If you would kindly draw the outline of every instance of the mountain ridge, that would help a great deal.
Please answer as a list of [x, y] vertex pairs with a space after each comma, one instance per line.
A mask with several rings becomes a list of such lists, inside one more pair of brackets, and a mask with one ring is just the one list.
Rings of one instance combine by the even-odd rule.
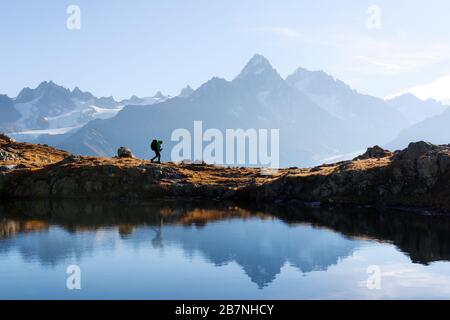
[[[60, 93], [66, 93], [84, 103], [74, 108], [69, 102], [60, 108], [69, 110], [63, 115], [51, 117], [43, 114], [33, 119], [35, 127], [39, 129], [38, 135], [15, 135], [20, 141], [30, 140], [63, 148], [78, 154], [111, 156], [119, 145], [130, 145], [142, 157], [148, 154], [148, 140], [156, 136], [167, 142], [165, 150], [171, 150], [171, 132], [178, 128], [191, 128], [194, 121], [202, 120], [206, 128], [216, 128], [223, 131], [227, 129], [276, 128], [281, 130], [280, 142], [282, 163], [286, 166], [299, 164], [312, 165], [326, 159], [338, 158], [362, 149], [367, 145], [387, 145], [405, 129], [447, 108], [431, 101], [424, 101], [406, 96], [387, 101], [359, 93], [343, 82], [322, 71], [310, 71], [300, 67], [284, 79], [263, 55], [255, 54], [236, 77], [229, 81], [215, 76], [195, 90], [188, 86], [182, 89], [178, 97], [165, 96], [159, 92], [148, 98], [133, 97], [117, 102], [111, 97], [96, 98], [89, 92], [83, 92], [77, 87], [72, 90], [61, 89], [51, 81], [43, 83], [34, 90], [50, 87]], [[20, 95], [23, 102], [33, 96], [33, 89], [25, 88]], [[53, 112], [61, 112], [55, 105]], [[58, 132], [44, 129], [58, 128]], [[93, 101], [100, 106], [89, 105]]]
[[[256, 54], [249, 61], [238, 75], [230, 81], [216, 77], [211, 78], [186, 98], [180, 97], [157, 104], [140, 108], [126, 107], [113, 118], [90, 123], [72, 135], [66, 137], [64, 142], [56, 145], [76, 153], [95, 155], [91, 144], [82, 145], [85, 138], [94, 132], [101, 137], [102, 142], [110, 145], [109, 149], [113, 150], [119, 145], [130, 145], [141, 158], [150, 152], [147, 148], [149, 138], [157, 137], [170, 142], [166, 149], [170, 149], [171, 132], [178, 128], [191, 128], [193, 121], [203, 120], [205, 127], [218, 129], [223, 131], [228, 128], [281, 128], [281, 160], [284, 166], [303, 164], [310, 165], [326, 158], [363, 149], [365, 145], [384, 144], [392, 140], [401, 130], [409, 125], [408, 120], [403, 117], [399, 111], [389, 106], [384, 100], [358, 93], [343, 82], [332, 77], [322, 71], [314, 72], [299, 68], [284, 80], [264, 56]], [[331, 108], [326, 98], [331, 96], [336, 97], [336, 110], [344, 110], [339, 117]], [[298, 81], [306, 78], [309, 90], [298, 86]], [[121, 127], [120, 136], [116, 131]]]
[[[50, 80], [41, 82], [37, 87], [33, 89], [28, 87], [22, 89], [15, 98], [11, 98], [6, 95], [2, 95], [0, 102], [0, 111], [4, 115], [0, 121], [0, 130], [14, 135], [17, 139], [22, 140], [27, 139], [31, 141], [42, 133], [46, 131], [50, 133], [60, 131], [67, 132], [81, 127], [92, 120], [100, 118], [108, 118], [114, 116], [123, 106], [128, 104], [141, 105], [147, 105], [160, 102], [170, 98], [170, 96], [166, 96], [159, 92], [153, 97], [138, 98], [137, 96], [133, 96], [129, 99], [117, 101], [112, 97], [97, 97], [88, 91], [83, 91], [77, 86], [72, 90], [66, 88], [57, 84]], [[7, 108], [10, 115], [6, 116]], [[21, 132], [31, 132], [22, 135]]]

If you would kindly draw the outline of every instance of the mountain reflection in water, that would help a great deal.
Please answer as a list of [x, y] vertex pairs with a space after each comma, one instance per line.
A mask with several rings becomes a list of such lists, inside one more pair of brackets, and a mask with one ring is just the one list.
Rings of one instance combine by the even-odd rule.
[[344, 258], [349, 256], [367, 240], [393, 243], [415, 263], [427, 264], [434, 261], [450, 260], [450, 218], [443, 216], [425, 216], [414, 213], [368, 210], [309, 210], [284, 207], [266, 207], [259, 209], [250, 209], [209, 204], [165, 202], [139, 203], [102, 203], [20, 201], [0, 204], [0, 256], [17, 251], [25, 261], [36, 261], [49, 268], [62, 264], [73, 258], [82, 259], [101, 250], [115, 250], [122, 242], [134, 249], [145, 248], [164, 251], [166, 247], [175, 246], [182, 249], [186, 257], [199, 256], [216, 266], [226, 265], [234, 262], [242, 268], [247, 276], [261, 289], [270, 284], [287, 264], [305, 274], [313, 271], [326, 270]]

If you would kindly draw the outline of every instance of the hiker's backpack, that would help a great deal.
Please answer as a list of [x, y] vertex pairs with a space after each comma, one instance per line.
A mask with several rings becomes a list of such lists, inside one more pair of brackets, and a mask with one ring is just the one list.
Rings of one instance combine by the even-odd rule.
[[157, 140], [153, 140], [151, 143], [151, 150], [156, 151], [157, 149]]

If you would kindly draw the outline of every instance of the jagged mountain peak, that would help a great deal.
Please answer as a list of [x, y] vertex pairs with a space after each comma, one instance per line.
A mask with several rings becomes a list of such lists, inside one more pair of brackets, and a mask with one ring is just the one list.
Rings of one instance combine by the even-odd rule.
[[354, 91], [352, 88], [342, 81], [337, 79], [332, 76], [321, 70], [312, 71], [301, 67], [299, 67], [290, 75], [286, 78], [286, 82], [300, 89], [316, 91], [323, 93], [329, 94], [337, 90]]
[[248, 65], [258, 66], [259, 65], [263, 65], [272, 67], [269, 61], [266, 57], [262, 55], [257, 53], [256, 55], [255, 53], [248, 63]]
[[50, 80], [48, 81], [44, 81], [39, 84], [37, 88], [40, 89], [38, 88], [51, 87], [59, 86], [52, 81], [54, 80]]
[[71, 92], [70, 90], [64, 87], [57, 84], [51, 80], [49, 81], [45, 81], [40, 83], [38, 87], [35, 90], [36, 94], [39, 95], [49, 93], [57, 92], [66, 94], [70, 94]]
[[114, 98], [113, 96], [107, 96], [109, 97], [104, 97], [96, 98], [95, 100], [95, 104], [103, 108], [113, 108], [117, 106], [118, 104], [118, 103]]
[[321, 70], [309, 70], [305, 68], [299, 67], [292, 73], [292, 74], [287, 77], [286, 76], [286, 81], [291, 82], [294, 80], [308, 79], [309, 80], [319, 80], [323, 81], [332, 82], [334, 83], [338, 81], [332, 76]]
[[236, 78], [236, 80], [243, 80], [248, 78], [268, 76], [275, 76], [281, 78], [278, 73], [273, 67], [267, 58], [260, 54], [255, 54], [249, 61], [240, 73]]
[[145, 100], [135, 95], [133, 95], [128, 99], [124, 99], [119, 102], [122, 105], [135, 105], [142, 104]]
[[162, 92], [161, 91], [157, 91], [154, 96], [154, 98], [164, 98], [164, 96]]
[[216, 77], [214, 77], [209, 80], [200, 86], [195, 92], [197, 94], [201, 94], [208, 93], [211, 91], [215, 91], [219, 89], [219, 90], [225, 86], [230, 83], [228, 81], [222, 78]]
[[78, 100], [84, 101], [88, 101], [96, 98], [89, 92], [86, 92], [82, 91], [78, 86], [74, 88], [71, 93], [72, 97]]
[[59, 97], [68, 96], [71, 94], [70, 90], [63, 87], [50, 80], [51, 81], [43, 81], [34, 89], [27, 87], [21, 90], [19, 94], [15, 99], [15, 103], [27, 103], [33, 101], [31, 100], [39, 99], [44, 97], [48, 98], [50, 96], [57, 96]]
[[[128, 100], [117, 102], [112, 98], [96, 98], [85, 104], [69, 95], [75, 105], [55, 95], [43, 103], [38, 105], [34, 102], [24, 106], [19, 106], [19, 111], [25, 110], [24, 115], [33, 114], [32, 121], [22, 121], [25, 128], [41, 128], [35, 125], [41, 119], [35, 119], [34, 115], [38, 114], [48, 120], [50, 128], [68, 128], [84, 124], [93, 119], [102, 118], [102, 123], [92, 122], [84, 128], [92, 128], [101, 133], [104, 139], [96, 143], [86, 131], [81, 129], [74, 135], [70, 131], [63, 139], [69, 141], [66, 145], [77, 152], [85, 152], [97, 149], [94, 145], [102, 145], [105, 140], [114, 151], [117, 141], [117, 127], [128, 133], [123, 135], [123, 140], [137, 150], [137, 155], [143, 156], [147, 150], [143, 141], [144, 132], [151, 131], [167, 140], [170, 135], [169, 128], [173, 125], [188, 127], [196, 120], [200, 119], [213, 128], [283, 128], [284, 149], [282, 163], [289, 164], [300, 162], [312, 164], [332, 156], [346, 155], [366, 145], [382, 144], [392, 140], [402, 128], [410, 124], [403, 116], [401, 112], [390, 106], [382, 99], [359, 94], [344, 83], [322, 71], [310, 71], [301, 67], [284, 80], [263, 55], [256, 54], [247, 63], [240, 74], [232, 81], [214, 77], [194, 91], [189, 85], [179, 95], [189, 94], [189, 99], [171, 99], [165, 103], [160, 103], [170, 98], [159, 91], [152, 97], [139, 98], [135, 96]], [[146, 106], [156, 104], [155, 108], [122, 108], [127, 105]], [[89, 143], [80, 148], [81, 141], [85, 141], [89, 136]], [[72, 92], [80, 95], [81, 90], [76, 87]], [[130, 124], [137, 129], [132, 131], [127, 130]], [[150, 116], [154, 112], [159, 112], [156, 119]], [[298, 136], [309, 136], [299, 141]], [[421, 113], [416, 119], [424, 118]], [[42, 86], [52, 86], [50, 82]], [[120, 117], [114, 117], [120, 111]]]
[[181, 97], [186, 98], [190, 96], [190, 95], [195, 91], [188, 85], [182, 89], [179, 95], [179, 97]]

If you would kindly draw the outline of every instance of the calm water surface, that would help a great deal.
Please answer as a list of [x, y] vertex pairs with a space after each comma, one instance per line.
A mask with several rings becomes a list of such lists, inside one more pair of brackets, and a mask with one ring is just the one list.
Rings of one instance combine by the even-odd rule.
[[[91, 203], [69, 202], [17, 202], [0, 204], [0, 299], [7, 299], [279, 299], [369, 299], [450, 298], [450, 218], [398, 212], [381, 212], [365, 210], [303, 210], [292, 208], [276, 208], [250, 209], [191, 203]], [[71, 265], [78, 265], [81, 270], [81, 290], [67, 290], [67, 267]], [[380, 288], [372, 290], [367, 287], [370, 265], [381, 271]]]

